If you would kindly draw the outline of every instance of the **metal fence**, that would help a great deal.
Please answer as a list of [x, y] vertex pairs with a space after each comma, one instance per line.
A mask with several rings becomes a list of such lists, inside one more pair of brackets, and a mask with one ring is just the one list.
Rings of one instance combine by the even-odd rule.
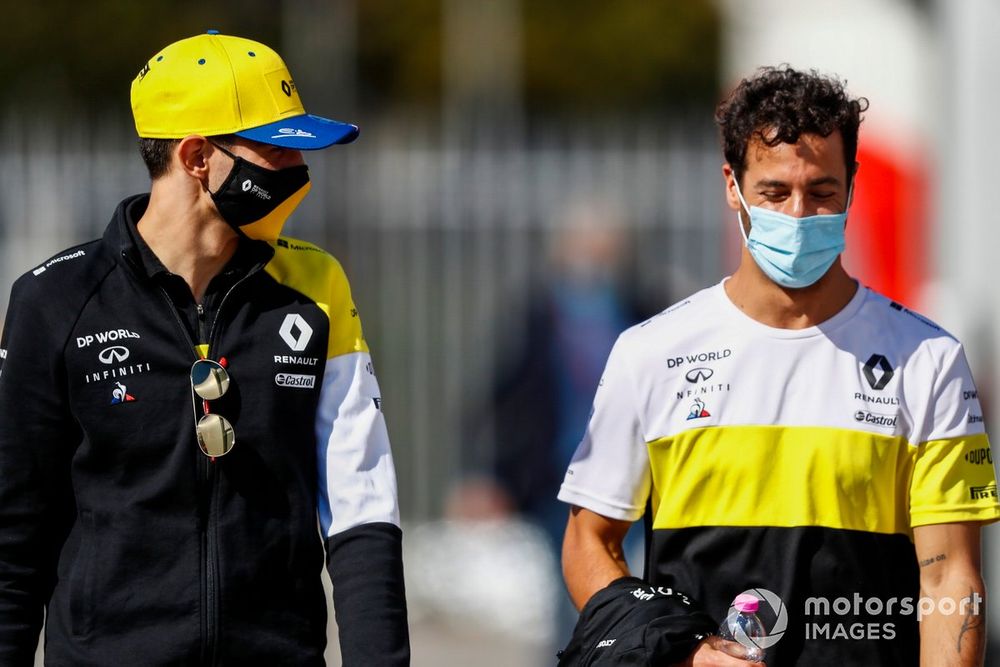
[[[357, 143], [307, 155], [315, 186], [284, 232], [319, 244], [338, 256], [348, 272], [378, 369], [397, 464], [404, 517], [418, 520], [437, 515], [448, 483], [461, 473], [467, 433], [463, 426], [472, 408], [484, 403], [500, 356], [523, 336], [523, 311], [532, 290], [547, 279], [548, 239], [562, 225], [566, 208], [578, 201], [600, 201], [617, 211], [630, 251], [629, 271], [637, 287], [661, 305], [717, 279], [722, 273], [721, 159], [712, 127], [702, 118], [682, 116], [623, 120], [594, 127], [553, 124], [521, 139], [455, 141], [431, 123], [395, 120], [369, 122]], [[10, 115], [3, 120], [0, 147], [0, 306], [5, 313], [9, 286], [18, 275], [69, 245], [99, 236], [119, 199], [149, 187], [126, 116], [66, 124]]]

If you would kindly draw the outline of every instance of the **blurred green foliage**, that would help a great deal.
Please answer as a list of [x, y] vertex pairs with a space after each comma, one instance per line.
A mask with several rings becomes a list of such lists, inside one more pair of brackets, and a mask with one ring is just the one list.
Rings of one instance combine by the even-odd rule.
[[[710, 0], [522, 0], [520, 8], [522, 20], [524, 98], [530, 112], [594, 112], [714, 102], [718, 93], [720, 53], [720, 17], [716, 5]], [[429, 105], [439, 102], [442, 83], [442, 15], [441, 0], [366, 0], [358, 3], [358, 51], [362, 100], [370, 105], [395, 101]]]
[[147, 59], [167, 44], [212, 28], [276, 44], [281, 34], [281, 23], [275, 21], [275, 3], [267, 0], [216, 1], [194, 0], [34, 0], [0, 0], [0, 12], [6, 28], [0, 47], [0, 102], [47, 112], [65, 112], [113, 110], [129, 113], [129, 85]]
[[[712, 0], [521, 0], [524, 98], [529, 112], [615, 111], [640, 106], [651, 108], [711, 100], [718, 90], [719, 18]], [[281, 51], [282, 9], [295, 1], [300, 10], [311, 0], [141, 0], [48, 0], [32, 2], [0, 0], [0, 13], [8, 29], [0, 43], [0, 104], [51, 110], [128, 111], [128, 85], [145, 60], [167, 43], [211, 28], [264, 41]], [[357, 76], [361, 106], [368, 108], [398, 105], [437, 108], [442, 89], [442, 0], [352, 0], [357, 21]]]
[[524, 3], [525, 39], [525, 84], [528, 103], [533, 108], [597, 111], [678, 105], [714, 100], [718, 93], [720, 53], [720, 20], [715, 6], [707, 0], [596, 0], [528, 0]]
[[441, 0], [359, 0], [357, 7], [357, 47], [359, 91], [361, 104], [369, 108], [396, 104], [436, 107], [440, 99], [442, 86], [442, 13]]

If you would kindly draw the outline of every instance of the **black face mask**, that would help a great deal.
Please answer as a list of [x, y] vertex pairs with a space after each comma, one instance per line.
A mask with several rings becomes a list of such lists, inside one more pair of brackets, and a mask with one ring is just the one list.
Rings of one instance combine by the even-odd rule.
[[309, 182], [308, 167], [303, 165], [276, 170], [268, 169], [251, 163], [220, 146], [212, 144], [235, 161], [232, 170], [216, 192], [210, 194], [222, 218], [233, 227], [251, 237], [274, 242], [284, 222], [308, 191]]

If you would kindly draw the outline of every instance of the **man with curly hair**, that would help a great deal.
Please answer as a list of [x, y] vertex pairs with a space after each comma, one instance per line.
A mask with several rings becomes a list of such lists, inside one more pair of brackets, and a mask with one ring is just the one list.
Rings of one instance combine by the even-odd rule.
[[[672, 618], [695, 615], [675, 605], [675, 614], [647, 624], [642, 643], [663, 664], [747, 664], [733, 656], [745, 648], [764, 648], [768, 665], [982, 665], [985, 642], [985, 592], [980, 569], [980, 527], [1000, 518], [995, 473], [977, 392], [960, 343], [934, 323], [866, 287], [846, 272], [840, 257], [855, 182], [858, 132], [867, 99], [851, 97], [840, 80], [786, 67], [765, 68], [741, 82], [717, 110], [726, 161], [722, 169], [727, 201], [744, 242], [738, 269], [720, 283], [697, 293], [621, 335], [609, 358], [587, 429], [558, 495], [572, 506], [564, 542], [563, 567], [569, 592], [583, 612], [576, 638], [594, 632], [613, 590], [640, 601], [648, 596], [635, 587], [645, 583], [682, 597], [692, 610], [700, 606], [716, 623], [733, 610], [732, 600], [743, 591], [756, 597], [767, 638], [736, 635], [739, 645], [704, 636], [706, 624], [671, 634]], [[645, 581], [631, 581], [620, 542], [630, 524], [644, 514], [648, 531]], [[593, 644], [591, 656], [623, 650], [609, 633]], [[655, 653], [650, 634], [669, 635], [673, 649]]]

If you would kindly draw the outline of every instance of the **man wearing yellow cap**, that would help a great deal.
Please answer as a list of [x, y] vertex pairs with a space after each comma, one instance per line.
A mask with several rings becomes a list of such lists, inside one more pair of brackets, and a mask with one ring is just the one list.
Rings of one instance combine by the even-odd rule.
[[358, 127], [306, 114], [293, 79], [277, 53], [261, 43], [211, 32], [171, 44], [151, 58], [132, 83], [132, 105], [142, 156], [153, 180], [150, 193], [127, 198], [119, 205], [102, 239], [63, 251], [24, 275], [14, 284], [0, 348], [0, 665], [31, 665], [44, 614], [47, 665], [323, 665], [327, 607], [320, 580], [324, 558], [332, 579], [344, 665], [408, 665], [409, 652], [395, 474], [376, 378], [346, 277], [337, 260], [316, 246], [279, 235], [283, 224], [310, 188], [302, 152], [354, 141]]

